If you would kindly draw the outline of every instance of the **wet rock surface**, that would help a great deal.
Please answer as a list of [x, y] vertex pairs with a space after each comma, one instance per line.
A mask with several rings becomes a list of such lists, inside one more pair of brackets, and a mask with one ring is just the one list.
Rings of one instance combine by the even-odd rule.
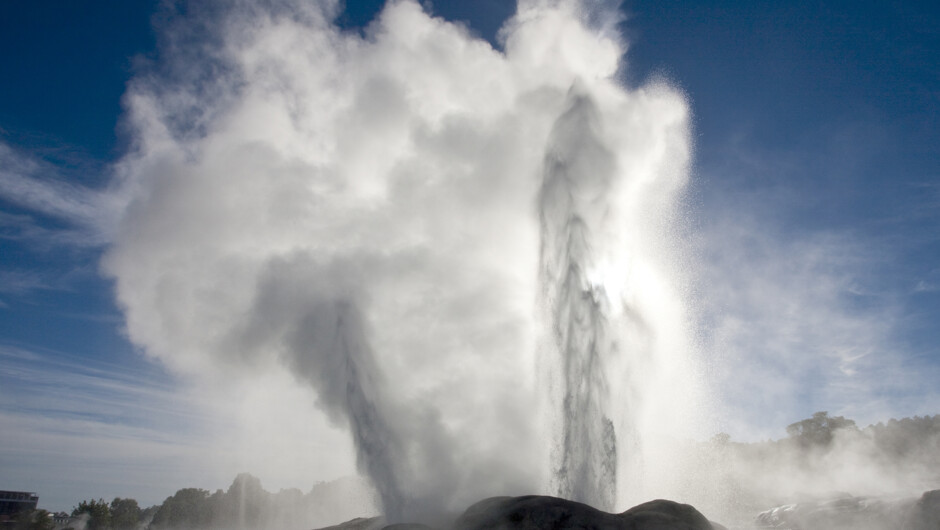
[[[523, 496], [519, 497], [494, 497], [483, 500], [469, 507], [452, 525], [453, 530], [534, 530], [538, 529], [569, 530], [725, 530], [721, 525], [714, 525], [692, 506], [666, 500], [655, 500], [639, 505], [619, 514], [607, 513], [582, 503], [549, 496]], [[431, 530], [427, 526], [416, 524], [403, 524], [385, 525], [382, 518], [354, 520], [321, 530]]]
[[494, 497], [483, 500], [469, 507], [454, 523], [454, 530], [508, 529], [563, 528], [584, 528], [613, 529], [623, 527], [618, 515], [604, 512], [585, 504], [553, 497], [541, 496], [523, 496], [521, 497]]
[[905, 522], [904, 530], [935, 530], [940, 529], [940, 490], [933, 490], [924, 493], [920, 499], [916, 502], [909, 512]]
[[620, 514], [620, 518], [631, 523], [625, 528], [648, 529], [671, 528], [680, 529], [694, 529], [723, 530], [722, 525], [717, 525], [707, 520], [704, 515], [690, 505], [666, 500], [654, 500], [634, 507]]
[[369, 518], [357, 518], [335, 525], [327, 527], [323, 527], [315, 530], [378, 530], [384, 526], [384, 518], [380, 517], [373, 517]]

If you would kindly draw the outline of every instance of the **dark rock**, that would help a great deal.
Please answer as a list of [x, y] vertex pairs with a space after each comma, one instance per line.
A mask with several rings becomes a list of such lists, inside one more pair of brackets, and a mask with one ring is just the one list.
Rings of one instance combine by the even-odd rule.
[[619, 517], [626, 518], [631, 518], [638, 523], [630, 528], [644, 529], [712, 529], [713, 525], [697, 510], [690, 505], [664, 500], [654, 500], [636, 506], [622, 513]]
[[[620, 514], [607, 513], [582, 503], [549, 496], [523, 496], [519, 497], [495, 497], [486, 499], [471, 506], [453, 523], [453, 530], [699, 530], [726, 530], [723, 526], [711, 523], [692, 506], [665, 500], [655, 500], [634, 507]], [[360, 518], [320, 530], [434, 530], [430, 527], [422, 524], [399, 524], [385, 525], [382, 517]]]
[[319, 530], [376, 530], [382, 527], [384, 522], [384, 518], [380, 517], [363, 518], [359, 517], [337, 525], [316, 529]]
[[453, 527], [457, 530], [510, 529], [522, 530], [582, 528], [617, 529], [623, 527], [620, 519], [615, 515], [600, 511], [585, 504], [547, 496], [523, 496], [521, 497], [496, 497], [483, 500], [471, 506], [455, 522]]
[[691, 506], [665, 500], [657, 500], [642, 504], [620, 514], [612, 514], [601, 511], [585, 504], [549, 496], [524, 496], [520, 497], [496, 497], [484, 500], [473, 505], [453, 523], [455, 530], [540, 530], [544, 529], [565, 530], [710, 530], [714, 528], [704, 516]]
[[902, 530], [936, 530], [940, 529], [940, 490], [933, 490], [924, 493], [918, 501], [909, 510], [907, 519]]

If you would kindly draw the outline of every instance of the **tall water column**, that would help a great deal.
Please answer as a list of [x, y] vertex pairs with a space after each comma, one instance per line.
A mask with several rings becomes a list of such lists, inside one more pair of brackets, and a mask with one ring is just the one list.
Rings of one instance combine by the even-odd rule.
[[554, 459], [554, 487], [558, 495], [606, 510], [613, 510], [617, 488], [617, 436], [609, 412], [609, 384], [604, 366], [616, 348], [609, 332], [609, 308], [603, 286], [591, 283], [589, 273], [595, 265], [595, 233], [603, 228], [609, 210], [608, 195], [615, 173], [615, 159], [600, 139], [598, 109], [577, 82], [568, 93], [567, 108], [554, 124], [545, 155], [543, 180], [539, 197], [541, 235], [540, 280], [553, 343], [549, 346], [549, 364], [558, 368], [553, 378], [561, 408]]

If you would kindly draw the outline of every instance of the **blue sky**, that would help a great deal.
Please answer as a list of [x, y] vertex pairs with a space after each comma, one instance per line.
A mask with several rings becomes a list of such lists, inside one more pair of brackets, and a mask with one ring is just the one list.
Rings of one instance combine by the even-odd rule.
[[[940, 413], [940, 331], [940, 54], [940, 10], [924, 1], [891, 6], [874, 2], [671, 2], [625, 1], [622, 31], [629, 45], [623, 79], [631, 87], [661, 75], [686, 93], [693, 113], [694, 160], [687, 216], [701, 342], [727, 408], [719, 424], [738, 438], [781, 437], [787, 424], [824, 409], [868, 422], [903, 416]], [[113, 165], [127, 150], [130, 139], [123, 129], [122, 97], [130, 80], [161, 58], [158, 46], [167, 25], [155, 2], [3, 3], [0, 11], [0, 193], [0, 418], [0, 476], [13, 481], [0, 487], [39, 491], [41, 508], [67, 509], [87, 496], [137, 496], [144, 504], [158, 502], [181, 486], [224, 487], [237, 471], [206, 476], [193, 471], [216, 419], [194, 411], [175, 393], [181, 381], [128, 342], [111, 281], [101, 276], [99, 261], [108, 243], [98, 200], [113, 177]], [[513, 13], [509, 2], [436, 1], [434, 14], [464, 22], [479, 35], [494, 42], [502, 21]], [[369, 21], [382, 2], [351, 0], [339, 23], [354, 29]], [[144, 484], [130, 484], [115, 471], [137, 465]], [[790, 396], [785, 407], [774, 406], [780, 395]]]

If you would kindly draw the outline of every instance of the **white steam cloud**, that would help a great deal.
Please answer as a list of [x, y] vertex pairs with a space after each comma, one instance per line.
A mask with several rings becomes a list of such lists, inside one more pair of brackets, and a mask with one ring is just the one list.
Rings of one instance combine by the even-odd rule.
[[[702, 393], [698, 384], [673, 227], [690, 155], [687, 106], [681, 94], [662, 84], [627, 90], [616, 79], [623, 46], [575, 2], [524, 2], [503, 29], [503, 52], [452, 24], [430, 16], [413, 0], [392, 1], [362, 37], [333, 26], [335, 4], [278, 2], [263, 9], [241, 5], [219, 12], [194, 12], [170, 26], [161, 69], [132, 83], [126, 102], [137, 147], [116, 166], [123, 192], [131, 197], [104, 265], [115, 280], [131, 339], [174, 370], [217, 384], [285, 370], [313, 390], [322, 412], [352, 434], [358, 468], [372, 479], [390, 520], [434, 516], [495, 494], [547, 491], [550, 469], [564, 468], [567, 456], [593, 451], [594, 445], [563, 439], [580, 425], [570, 420], [583, 406], [617, 433], [600, 444], [621, 456], [585, 480], [554, 477], [557, 491], [620, 508], [671, 492], [670, 444], [700, 432]], [[558, 299], [576, 300], [589, 292], [601, 332], [566, 327], [578, 308]], [[585, 486], [599, 476], [617, 480], [618, 488], [603, 500]], [[590, 368], [569, 343], [592, 342], [602, 370]], [[581, 274], [559, 292], [551, 281], [574, 262]], [[590, 382], [593, 388], [584, 395], [572, 387]], [[582, 405], [562, 405], [577, 393]], [[578, 336], [558, 339], [562, 327]]]

